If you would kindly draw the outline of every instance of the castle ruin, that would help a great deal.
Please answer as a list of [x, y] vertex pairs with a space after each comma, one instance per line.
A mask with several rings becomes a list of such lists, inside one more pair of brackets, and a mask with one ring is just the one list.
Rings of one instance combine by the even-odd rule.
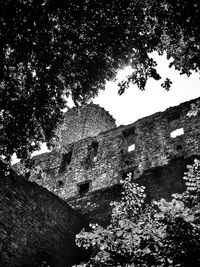
[[[121, 187], [120, 180], [127, 176], [127, 173], [131, 173], [133, 181], [146, 187], [147, 201], [164, 197], [168, 200], [173, 192], [181, 193], [185, 188], [184, 182], [182, 178], [187, 165], [193, 163], [194, 158], [200, 158], [200, 116], [197, 109], [195, 116], [187, 116], [192, 115], [191, 108], [194, 104], [197, 108], [200, 102], [200, 98], [198, 98], [141, 119], [129, 125], [116, 127], [114, 118], [106, 111], [98, 105], [88, 104], [77, 108], [73, 108], [66, 113], [64, 123], [61, 129], [62, 139], [61, 144], [62, 148], [60, 152], [54, 151], [33, 157], [34, 167], [42, 169], [44, 176], [39, 173], [32, 174], [28, 182], [23, 176], [18, 176], [12, 171], [9, 176], [1, 177], [0, 186], [0, 266], [4, 267], [23, 266], [35, 267], [40, 259], [47, 259], [49, 263], [56, 267], [70, 266], [87, 255], [75, 246], [75, 235], [89, 222], [98, 223], [103, 226], [108, 225], [111, 214], [110, 202], [119, 200], [121, 196]], [[19, 165], [12, 167], [17, 170]]]
[[199, 131], [200, 127], [200, 116], [187, 116], [192, 104], [199, 104], [200, 99], [196, 99], [183, 103], [178, 106], [168, 108], [166, 111], [157, 113], [141, 119], [129, 125], [116, 127], [115, 121], [111, 115], [100, 106], [92, 104], [87, 104], [78, 108], [73, 108], [65, 114], [64, 125], [62, 132], [62, 153], [56, 152], [55, 151], [34, 157], [35, 166], [40, 166], [46, 174], [45, 179], [37, 175], [31, 179], [48, 189], [71, 205], [75, 209], [79, 211], [94, 222], [98, 222], [104, 225], [109, 222], [110, 210], [110, 201], [120, 199], [121, 188], [119, 181], [125, 177], [130, 172], [134, 181], [147, 187], [147, 198], [151, 199], [156, 198], [165, 197], [169, 199], [172, 193], [177, 192], [182, 192], [184, 189], [184, 184], [182, 178], [187, 164], [192, 162], [193, 158], [198, 156], [200, 153]]

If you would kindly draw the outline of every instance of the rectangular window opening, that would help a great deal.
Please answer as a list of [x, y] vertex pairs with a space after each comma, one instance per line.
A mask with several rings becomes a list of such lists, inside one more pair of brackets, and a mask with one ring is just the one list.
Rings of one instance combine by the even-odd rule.
[[135, 150], [135, 144], [131, 144], [133, 145], [129, 145], [128, 148], [128, 152], [131, 152]]
[[178, 128], [180, 129], [177, 129], [171, 132], [170, 135], [171, 138], [174, 138], [178, 136], [184, 135], [184, 129], [182, 128]]
[[62, 156], [61, 164], [60, 165], [60, 169], [59, 171], [60, 173], [65, 171], [67, 166], [68, 165], [70, 164], [72, 156], [72, 150], [67, 153], [64, 153]]
[[62, 187], [64, 185], [63, 181], [59, 180], [58, 182], [57, 180], [57, 187]]
[[89, 192], [90, 186], [90, 181], [88, 181], [83, 183], [82, 183], [78, 185], [79, 194], [81, 197], [85, 195]]
[[91, 144], [91, 148], [90, 151], [91, 149], [90, 153], [92, 153], [93, 157], [96, 157], [98, 152], [98, 142], [97, 141], [93, 141]]

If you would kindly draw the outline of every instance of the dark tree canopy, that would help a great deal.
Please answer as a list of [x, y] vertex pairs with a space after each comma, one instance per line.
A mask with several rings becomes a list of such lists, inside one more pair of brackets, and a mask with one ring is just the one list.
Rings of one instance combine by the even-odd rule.
[[[99, 90], [104, 88], [106, 80], [114, 78], [117, 70], [128, 64], [133, 67], [133, 73], [128, 79], [120, 85], [119, 94], [123, 93], [130, 82], [136, 84], [140, 89], [144, 89], [147, 80], [150, 76], [157, 80], [161, 78], [156, 69], [156, 64], [149, 54], [150, 52], [157, 51], [161, 54], [166, 50], [168, 58], [173, 57], [172, 65], [182, 73], [190, 74], [192, 70], [199, 71], [200, 63], [200, 25], [199, 21], [200, 13], [200, 5], [199, 0], [99, 0], [0, 0], [0, 121], [0, 155], [10, 157], [15, 151], [19, 158], [26, 158], [30, 153], [38, 148], [39, 142], [50, 141], [57, 124], [62, 117], [62, 110], [65, 105], [64, 96], [71, 96], [76, 104], [81, 103], [98, 94]], [[167, 90], [171, 81], [167, 80], [161, 84]]]

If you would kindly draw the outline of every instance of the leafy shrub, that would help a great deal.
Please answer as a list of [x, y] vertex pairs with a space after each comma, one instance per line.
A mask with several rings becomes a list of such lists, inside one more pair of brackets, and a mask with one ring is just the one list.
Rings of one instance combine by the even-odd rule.
[[130, 174], [122, 183], [124, 189], [121, 201], [110, 203], [113, 207], [111, 220], [109, 225], [105, 229], [97, 224], [91, 224], [91, 231], [87, 232], [83, 229], [76, 237], [76, 241], [77, 245], [86, 248], [92, 247], [92, 254], [89, 262], [79, 265], [80, 266], [124, 266], [128, 267], [135, 266], [190, 266], [200, 266], [200, 161], [196, 159], [192, 166], [188, 165], [188, 171], [182, 179], [185, 179], [187, 188], [185, 192], [181, 194], [173, 194], [171, 202], [163, 199], [146, 204], [145, 199], [146, 196], [144, 192], [145, 188], [134, 183], [132, 183]]

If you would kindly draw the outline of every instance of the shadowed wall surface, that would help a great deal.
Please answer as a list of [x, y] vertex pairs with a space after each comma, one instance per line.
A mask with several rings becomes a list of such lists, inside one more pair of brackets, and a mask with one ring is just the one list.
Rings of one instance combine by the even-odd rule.
[[[75, 246], [74, 239], [75, 235], [80, 231], [85, 224], [81, 216], [70, 207], [62, 200], [47, 190], [34, 183], [29, 182], [22, 177], [17, 176], [14, 172], [6, 176], [1, 173], [0, 182], [0, 267], [28, 266], [37, 266], [41, 259], [48, 261], [52, 266], [61, 267], [71, 266], [72, 263], [79, 262], [84, 253]], [[1, 170], [5, 165], [0, 162]]]

